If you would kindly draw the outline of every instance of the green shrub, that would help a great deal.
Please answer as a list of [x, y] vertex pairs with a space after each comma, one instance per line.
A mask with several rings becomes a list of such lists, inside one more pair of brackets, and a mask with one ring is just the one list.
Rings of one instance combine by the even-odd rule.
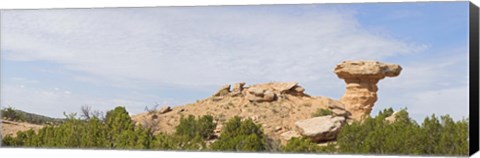
[[464, 156], [468, 154], [468, 120], [462, 120], [455, 122], [448, 115], [444, 116], [439, 121], [434, 115], [426, 118], [422, 124], [420, 125], [410, 118], [406, 109], [400, 110], [396, 115], [396, 122], [390, 123], [384, 120], [394, 112], [390, 108], [382, 111], [374, 118], [368, 117], [361, 123], [355, 122], [342, 128], [337, 138], [337, 143], [339, 147], [338, 152], [344, 153], [361, 154], [393, 154], [434, 155]]
[[3, 117], [7, 118], [8, 120], [15, 121], [23, 121], [25, 120], [25, 116], [21, 113], [18, 113], [14, 108], [8, 107], [9, 108], [5, 108], [0, 111], [0, 115]]
[[288, 141], [286, 145], [281, 148], [281, 151], [284, 152], [304, 153], [330, 153], [335, 151], [335, 144], [331, 143], [328, 143], [328, 144], [324, 146], [320, 146], [313, 142], [307, 137], [300, 137], [296, 138], [293, 138]]
[[40, 129], [36, 133], [32, 130], [22, 132], [18, 132], [16, 137], [7, 136], [2, 141], [2, 145], [8, 146], [25, 147], [56, 147], [62, 148], [66, 147], [71, 148], [107, 148], [130, 149], [146, 149], [150, 148], [150, 143], [153, 138], [150, 137], [145, 129], [135, 127], [129, 115], [123, 107], [118, 107], [108, 113], [105, 121], [99, 119], [95, 117], [88, 120], [81, 120], [76, 118], [76, 114], [72, 114], [64, 115], [68, 118], [63, 123], [57, 126], [52, 126], [48, 125]]
[[36, 132], [32, 130], [17, 132], [15, 137], [8, 135], [2, 138], [2, 146], [23, 147], [89, 148], [136, 149], [187, 150], [241, 151], [255, 152], [268, 151], [299, 152], [332, 153], [365, 154], [398, 154], [463, 156], [468, 155], [468, 118], [456, 122], [448, 115], [437, 117], [433, 115], [424, 119], [423, 123], [418, 124], [410, 118], [405, 108], [397, 113], [395, 122], [388, 122], [384, 119], [394, 114], [392, 109], [381, 110], [376, 117], [366, 117], [363, 121], [345, 125], [337, 136], [336, 144], [329, 144], [325, 146], [319, 146], [306, 138], [293, 138], [285, 146], [277, 147], [264, 134], [260, 126], [256, 124], [250, 119], [243, 120], [237, 116], [230, 119], [224, 124], [220, 137], [208, 147], [206, 141], [212, 138], [214, 128], [213, 117], [208, 115], [200, 117], [189, 116], [181, 119], [174, 134], [149, 134], [148, 129], [141, 127], [136, 127], [124, 107], [118, 107], [108, 112], [105, 119], [92, 118], [87, 120], [78, 119], [75, 114], [69, 114], [62, 124], [55, 126], [45, 126]]
[[317, 111], [312, 114], [312, 117], [317, 117], [331, 115], [334, 113], [330, 110], [328, 109], [319, 108], [321, 109], [317, 109]]
[[282, 151], [285, 152], [293, 152], [297, 153], [312, 152], [318, 152], [319, 149], [316, 143], [312, 142], [309, 138], [301, 137], [297, 138], [293, 138], [288, 141], [286, 145], [281, 148]]
[[180, 122], [178, 126], [177, 124], [176, 130], [176, 134], [179, 135], [185, 136], [188, 138], [194, 138], [198, 136], [203, 139], [209, 139], [213, 136], [216, 125], [213, 121], [213, 117], [209, 115], [202, 116], [197, 119], [192, 115], [189, 115], [189, 116], [185, 118], [183, 116], [180, 120]]
[[250, 119], [242, 121], [240, 117], [236, 116], [227, 121], [224, 126], [220, 135], [219, 139], [211, 145], [211, 150], [222, 151], [250, 151], [250, 152], [254, 151], [258, 152], [259, 151], [265, 151], [270, 146], [266, 142], [266, 138], [263, 133], [259, 125], [257, 125]]
[[1, 138], [2, 142], [2, 144], [0, 145], [5, 146], [16, 146], [15, 140], [17, 140], [10, 134], [8, 135], [7, 135]]

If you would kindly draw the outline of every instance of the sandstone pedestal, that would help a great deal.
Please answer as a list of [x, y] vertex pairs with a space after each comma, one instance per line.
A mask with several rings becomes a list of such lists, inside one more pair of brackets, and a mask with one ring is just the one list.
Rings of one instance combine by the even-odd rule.
[[377, 85], [378, 81], [386, 77], [395, 77], [399, 75], [402, 69], [399, 65], [395, 64], [388, 64], [382, 63], [375, 61], [345, 61], [335, 66], [335, 70], [334, 70], [338, 77], [344, 79], [346, 83], [346, 91], [344, 95], [340, 100], [345, 106], [345, 109], [351, 113], [351, 118], [359, 121], [363, 117], [370, 114], [375, 102], [377, 101], [377, 93], [378, 89]]

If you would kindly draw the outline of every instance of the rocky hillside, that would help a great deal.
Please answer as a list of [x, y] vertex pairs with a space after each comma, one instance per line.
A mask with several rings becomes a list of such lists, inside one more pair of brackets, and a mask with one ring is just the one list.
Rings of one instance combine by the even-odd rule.
[[[295, 82], [273, 82], [261, 84], [249, 85], [245, 83], [236, 83], [232, 85], [226, 85], [222, 87], [210, 97], [190, 104], [172, 107], [166, 106], [156, 112], [142, 113], [132, 117], [137, 124], [146, 126], [155, 127], [156, 132], [173, 133], [181, 117], [191, 115], [197, 116], [208, 115], [212, 115], [217, 123], [216, 133], [220, 133], [223, 123], [230, 118], [234, 116], [239, 116], [245, 119], [249, 118], [258, 124], [262, 125], [264, 132], [270, 137], [283, 143], [294, 137], [305, 136], [309, 137], [316, 142], [333, 141], [343, 125], [354, 120], [359, 120], [364, 116], [369, 114], [376, 100], [377, 82], [386, 77], [394, 77], [400, 74], [401, 68], [399, 65], [391, 64], [386, 64], [374, 61], [350, 61], [341, 63], [336, 66], [335, 71], [339, 78], [344, 79], [347, 84], [347, 90], [344, 96], [340, 100], [336, 100], [320, 96], [312, 96], [305, 93], [305, 89]], [[312, 114], [321, 109], [327, 109], [331, 114], [324, 116], [313, 116]]]
[[343, 104], [337, 101], [322, 96], [313, 97], [304, 93], [304, 88], [295, 83], [285, 83], [274, 82], [270, 83], [252, 85], [247, 87], [244, 83], [237, 83], [233, 85], [233, 88], [229, 85], [224, 86], [220, 89], [212, 96], [194, 103], [181, 106], [172, 107], [165, 107], [156, 113], [144, 113], [131, 117], [140, 124], [144, 124], [153, 122], [157, 123], [159, 131], [169, 133], [173, 132], [176, 125], [178, 125], [181, 116], [194, 115], [198, 116], [205, 115], [213, 115], [217, 123], [217, 132], [220, 132], [223, 122], [234, 116], [239, 116], [243, 118], [251, 118], [255, 123], [261, 124], [266, 134], [275, 139], [287, 140], [294, 136], [298, 136], [295, 123], [296, 121], [311, 118], [313, 113], [319, 109], [326, 109], [330, 107], [339, 107], [334, 109], [335, 115], [347, 116], [347, 113], [343, 110]]
[[[170, 134], [174, 132], [182, 117], [190, 115], [198, 116], [209, 115], [213, 116], [216, 126], [215, 133], [218, 137], [222, 129], [224, 122], [237, 115], [243, 119], [250, 119], [255, 123], [261, 125], [264, 133], [274, 140], [278, 140], [283, 144], [293, 137], [305, 136], [318, 143], [335, 140], [337, 135], [345, 124], [369, 116], [377, 97], [378, 88], [376, 85], [382, 78], [399, 76], [401, 69], [400, 65], [393, 64], [386, 64], [375, 61], [347, 61], [337, 65], [334, 71], [340, 79], [344, 79], [346, 84], [346, 92], [340, 100], [336, 100], [320, 96], [312, 96], [305, 93], [305, 89], [296, 82], [277, 82], [249, 85], [243, 82], [223, 86], [209, 97], [194, 103], [173, 107], [167, 106], [151, 111], [135, 115], [131, 117], [137, 124], [154, 130], [155, 133], [165, 133]], [[8, 121], [4, 119], [2, 123], [2, 136], [22, 130], [27, 130], [31, 128], [36, 130], [42, 127], [41, 125]], [[62, 121], [35, 115], [24, 116], [29, 113], [16, 112], [10, 109], [8, 114], [14, 114], [15, 118], [21, 118], [28, 123], [25, 119], [43, 122]]]

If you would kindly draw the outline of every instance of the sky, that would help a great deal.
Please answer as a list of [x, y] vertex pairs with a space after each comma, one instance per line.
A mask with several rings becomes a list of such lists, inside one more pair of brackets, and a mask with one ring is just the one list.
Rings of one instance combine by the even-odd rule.
[[333, 70], [336, 64], [346, 60], [377, 60], [382, 62], [400, 64], [404, 69], [397, 78], [386, 78], [379, 82], [378, 99], [371, 115], [390, 106], [396, 110], [406, 107], [413, 118], [420, 122], [427, 116], [448, 114], [457, 120], [468, 117], [468, 2], [425, 2], [421, 3], [383, 3], [233, 6], [124, 8], [25, 10], [2, 10], [0, 31], [1, 85], [1, 107], [10, 107], [53, 117], [63, 117], [63, 113], [79, 112], [81, 106], [87, 105], [99, 110], [105, 111], [124, 105], [131, 114], [143, 112], [146, 106], [157, 104], [175, 106], [193, 102], [210, 96], [223, 85], [246, 81], [247, 85], [268, 82], [295, 81], [305, 88], [307, 93], [314, 96], [326, 96], [338, 100], [345, 92], [345, 83], [334, 74]]

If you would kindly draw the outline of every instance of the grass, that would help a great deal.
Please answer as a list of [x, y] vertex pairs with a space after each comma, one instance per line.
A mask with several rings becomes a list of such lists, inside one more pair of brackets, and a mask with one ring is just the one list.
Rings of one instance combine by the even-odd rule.
[[311, 115], [313, 116], [311, 117], [317, 117], [331, 115], [334, 113], [330, 110], [328, 109], [319, 109]]

